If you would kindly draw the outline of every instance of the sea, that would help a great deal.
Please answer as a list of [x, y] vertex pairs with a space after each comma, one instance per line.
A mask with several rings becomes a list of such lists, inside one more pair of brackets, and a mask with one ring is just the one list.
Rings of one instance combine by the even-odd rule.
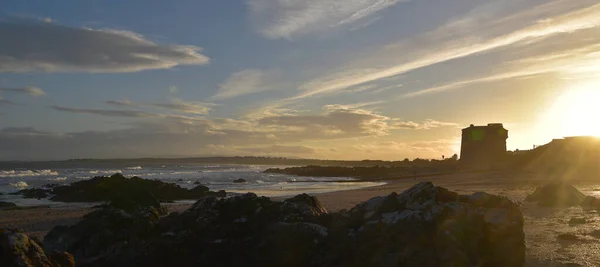
[[[301, 177], [283, 174], [263, 173], [266, 169], [274, 167], [284, 168], [289, 166], [248, 165], [228, 164], [211, 165], [207, 164], [190, 164], [180, 165], [176, 164], [162, 165], [155, 164], [146, 166], [142, 165], [130, 166], [117, 165], [111, 166], [71, 166], [44, 164], [42, 168], [14, 168], [0, 169], [0, 201], [10, 201], [22, 206], [40, 205], [59, 206], [71, 206], [79, 204], [54, 202], [42, 199], [25, 199], [18, 195], [10, 194], [23, 189], [44, 187], [49, 184], [57, 184], [64, 185], [92, 178], [98, 176], [109, 176], [116, 173], [120, 173], [128, 177], [136, 176], [147, 179], [159, 180], [165, 182], [174, 183], [185, 188], [194, 188], [199, 183], [206, 186], [215, 191], [220, 190], [237, 194], [252, 192], [258, 195], [270, 197], [281, 197], [292, 196], [303, 193], [315, 194], [377, 186], [385, 183], [360, 181], [349, 177]], [[247, 183], [233, 183], [237, 179], [244, 179]], [[79, 203], [85, 207], [85, 203]]]

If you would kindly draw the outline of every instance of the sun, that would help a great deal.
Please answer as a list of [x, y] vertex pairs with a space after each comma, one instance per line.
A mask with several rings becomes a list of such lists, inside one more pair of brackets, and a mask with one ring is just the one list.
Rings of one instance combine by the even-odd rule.
[[548, 115], [548, 119], [553, 122], [560, 132], [563, 137], [574, 136], [595, 136], [600, 137], [600, 82], [595, 83], [588, 83], [582, 84], [571, 89], [561, 96], [557, 98]]

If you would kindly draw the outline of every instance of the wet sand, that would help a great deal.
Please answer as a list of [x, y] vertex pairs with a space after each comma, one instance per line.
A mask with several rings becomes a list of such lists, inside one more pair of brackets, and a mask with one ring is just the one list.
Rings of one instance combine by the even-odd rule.
[[[596, 211], [584, 210], [579, 207], [564, 209], [541, 208], [530, 204], [523, 204], [521, 209], [524, 215], [525, 223], [524, 230], [526, 234], [528, 267], [549, 266], [600, 266], [600, 239], [588, 234], [595, 230], [600, 230], [600, 216]], [[468, 194], [480, 191], [498, 195], [503, 195], [519, 203], [538, 186], [544, 182], [545, 178], [531, 174], [497, 173], [470, 173], [406, 179], [389, 180], [386, 185], [354, 190], [318, 194], [317, 196], [328, 210], [333, 211], [351, 208], [357, 204], [376, 196], [388, 195], [393, 192], [400, 193], [418, 182], [431, 181], [437, 186], [441, 186], [462, 194]], [[79, 221], [82, 216], [89, 212], [90, 208], [47, 208], [42, 208], [18, 210], [0, 210], [0, 227], [20, 228], [29, 234], [40, 238], [55, 225], [70, 225]], [[599, 196], [595, 188], [600, 188], [600, 184], [576, 185], [585, 194]], [[558, 240], [557, 235], [567, 233], [578, 235], [579, 241], [568, 241]], [[586, 224], [575, 226], [569, 225], [568, 221], [574, 217], [582, 217], [588, 220]], [[169, 207], [170, 211], [183, 211], [191, 204], [176, 204]]]

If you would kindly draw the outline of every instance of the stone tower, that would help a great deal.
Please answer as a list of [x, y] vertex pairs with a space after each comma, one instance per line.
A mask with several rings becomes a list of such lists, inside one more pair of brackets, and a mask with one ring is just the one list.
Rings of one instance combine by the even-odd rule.
[[485, 126], [471, 126], [462, 130], [461, 154], [460, 159], [461, 165], [466, 167], [483, 168], [491, 167], [495, 163], [502, 161], [506, 157], [507, 148], [506, 141], [508, 137], [508, 131], [499, 122]]

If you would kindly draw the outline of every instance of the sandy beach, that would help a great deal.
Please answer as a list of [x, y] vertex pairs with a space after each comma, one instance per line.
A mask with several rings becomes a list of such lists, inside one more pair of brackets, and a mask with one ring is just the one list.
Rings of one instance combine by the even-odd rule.
[[[600, 256], [597, 252], [600, 247], [600, 241], [586, 234], [600, 227], [598, 214], [594, 211], [585, 211], [578, 207], [565, 209], [546, 209], [524, 203], [521, 208], [524, 215], [528, 262], [526, 266], [600, 266]], [[361, 189], [320, 194], [316, 195], [329, 211], [337, 211], [343, 209], [349, 209], [360, 203], [373, 197], [387, 195], [393, 192], [400, 193], [416, 183], [430, 181], [436, 185], [441, 186], [462, 194], [467, 194], [480, 191], [506, 196], [519, 203], [539, 185], [543, 182], [543, 178], [532, 174], [492, 173], [473, 173], [436, 176], [423, 178], [390, 180], [385, 185]], [[89, 212], [91, 208], [55, 208], [42, 207], [18, 210], [0, 210], [0, 227], [20, 228], [29, 234], [42, 239], [46, 232], [56, 225], [69, 225], [78, 222], [82, 216]], [[563, 233], [572, 233], [581, 235], [581, 241], [566, 241], [558, 240], [557, 236]], [[581, 226], [569, 226], [568, 221], [573, 217], [585, 217], [588, 223]], [[188, 208], [190, 204], [171, 204], [168, 209], [172, 212], [180, 212]], [[593, 191], [584, 185], [577, 185], [581, 189], [586, 187], [589, 191], [581, 190], [587, 194]]]

